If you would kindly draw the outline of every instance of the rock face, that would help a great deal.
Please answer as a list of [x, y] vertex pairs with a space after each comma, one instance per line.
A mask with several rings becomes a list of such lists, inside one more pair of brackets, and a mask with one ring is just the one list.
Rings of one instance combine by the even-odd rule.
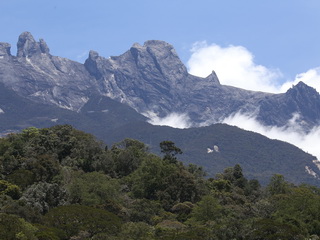
[[5, 56], [0, 59], [0, 82], [4, 83], [6, 87], [13, 90], [20, 95], [39, 102], [49, 104], [53, 104], [63, 108], [78, 111], [88, 100], [90, 94], [98, 89], [95, 83], [95, 79], [88, 73], [83, 64], [78, 63], [64, 58], [53, 56], [49, 53], [49, 48], [43, 39], [37, 43], [29, 32], [20, 34], [17, 46], [17, 56], [10, 56], [9, 45], [6, 43], [0, 43], [0, 56]]
[[320, 96], [315, 90], [301, 83], [294, 87], [284, 94], [273, 94], [249, 91], [233, 87], [221, 85], [218, 78], [214, 72], [204, 79], [189, 74], [186, 68], [171, 45], [162, 41], [147, 41], [142, 45], [136, 43], [123, 55], [104, 58], [94, 51], [90, 51], [88, 59], [82, 64], [63, 58], [51, 55], [48, 47], [44, 40], [37, 42], [29, 32], [24, 32], [19, 37], [17, 47], [17, 56], [11, 56], [9, 43], [0, 43], [0, 81], [9, 89], [13, 90], [19, 95], [35, 101], [79, 112], [92, 96], [105, 96], [127, 105], [145, 115], [155, 115], [162, 117], [174, 112], [188, 114], [194, 126], [204, 125], [217, 122], [237, 112], [248, 113], [256, 113], [258, 120], [267, 125], [285, 126], [292, 117], [298, 114], [298, 120], [307, 130], [320, 122]]
[[0, 43], [0, 58], [3, 58], [7, 56], [11, 56], [10, 50], [11, 46], [11, 45], [7, 43]]
[[202, 123], [206, 121], [216, 122], [221, 118], [227, 116], [233, 112], [238, 110], [240, 106], [254, 104], [254, 100], [266, 94], [252, 92], [225, 86], [221, 86], [217, 77], [214, 72], [206, 78], [201, 78], [188, 74], [187, 69], [180, 60], [172, 46], [162, 41], [147, 41], [144, 45], [134, 44], [130, 50], [120, 56], [107, 59], [99, 56], [96, 52], [91, 51], [84, 65], [91, 75], [95, 77], [100, 85], [100, 90], [104, 94], [123, 103], [125, 103], [142, 113], [154, 113], [159, 116], [163, 117], [172, 112], [183, 113], [188, 113], [194, 123]]
[[294, 86], [285, 93], [276, 95], [268, 96], [262, 99], [259, 103], [260, 108], [259, 110], [258, 119], [268, 125], [272, 125], [283, 126], [287, 123], [289, 118], [301, 124], [299, 125], [305, 129], [309, 129], [316, 125], [319, 125], [320, 121], [319, 115], [320, 113], [320, 96], [318, 92], [313, 88], [308, 86], [303, 82], [299, 82], [296, 86]]
[[47, 45], [43, 39], [42, 40], [41, 38], [39, 42], [36, 42], [30, 32], [23, 32], [19, 37], [17, 45], [18, 53], [17, 51], [17, 56], [20, 57], [31, 57], [34, 55], [38, 55], [42, 53], [45, 54], [49, 54], [49, 49]]

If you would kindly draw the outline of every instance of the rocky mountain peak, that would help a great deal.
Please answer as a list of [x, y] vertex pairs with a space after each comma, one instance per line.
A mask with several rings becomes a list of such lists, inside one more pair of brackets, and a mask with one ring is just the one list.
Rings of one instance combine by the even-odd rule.
[[145, 47], [149, 47], [166, 48], [173, 49], [173, 46], [170, 44], [164, 41], [160, 40], [148, 40], [146, 41], [145, 41], [143, 46]]
[[302, 95], [308, 98], [315, 96], [319, 97], [319, 94], [316, 89], [313, 88], [305, 84], [304, 82], [300, 81], [298, 84], [289, 89], [286, 93], [286, 95], [293, 96], [297, 96]]
[[185, 66], [181, 61], [172, 45], [164, 41], [156, 40], [150, 40], [145, 42], [142, 46], [136, 43], [131, 47], [130, 51], [136, 62], [140, 66], [144, 66], [149, 65], [148, 69], [149, 68], [155, 66], [160, 73], [166, 78], [173, 82], [180, 79], [185, 78], [188, 74], [187, 70]]
[[84, 64], [84, 65], [88, 72], [92, 75], [97, 79], [99, 79], [103, 76], [102, 75], [98, 66], [99, 64], [99, 59], [101, 59], [103, 58], [99, 56], [98, 52], [91, 50], [90, 49], [88, 60], [87, 58]]
[[39, 39], [41, 40], [38, 42], [36, 42], [34, 38], [30, 32], [23, 32], [19, 37], [17, 45], [17, 56], [20, 57], [30, 57], [34, 55], [40, 54], [42, 53], [47, 54], [49, 53], [49, 49], [47, 45], [43, 39]]
[[0, 42], [0, 58], [3, 58], [5, 56], [9, 56], [12, 54], [10, 53], [11, 45], [8, 43], [6, 43]]
[[39, 41], [40, 49], [42, 53], [49, 54], [50, 49], [49, 48], [46, 43], [43, 39], [40, 39]]
[[90, 49], [89, 55], [89, 59], [92, 60], [96, 60], [99, 56], [98, 52], [91, 50]]
[[216, 85], [220, 85], [220, 82], [218, 77], [216, 73], [214, 72], [216, 71], [212, 71], [212, 73], [205, 78], [210, 82], [212, 82]]

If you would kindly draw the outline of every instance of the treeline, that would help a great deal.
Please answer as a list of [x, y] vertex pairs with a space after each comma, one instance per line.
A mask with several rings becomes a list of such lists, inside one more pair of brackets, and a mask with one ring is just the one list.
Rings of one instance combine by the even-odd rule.
[[250, 240], [283, 239], [319, 239], [320, 233], [320, 188], [308, 185], [297, 186], [286, 182], [282, 175], [274, 175], [267, 186], [261, 187], [257, 180], [249, 180], [244, 177], [241, 166], [236, 165], [227, 169], [213, 178], [206, 178], [202, 168], [192, 164], [185, 166], [177, 159], [182, 152], [171, 140], [159, 143], [163, 156], [157, 156], [149, 152], [146, 145], [136, 140], [126, 139], [108, 148], [91, 135], [77, 130], [68, 125], [63, 125], [43, 129], [29, 128], [18, 134], [12, 134], [0, 139], [0, 239], [53, 240], [82, 240], [86, 239], [117, 240], [127, 239], [152, 240], [164, 239], [191, 240], [215, 240], [246, 239]]

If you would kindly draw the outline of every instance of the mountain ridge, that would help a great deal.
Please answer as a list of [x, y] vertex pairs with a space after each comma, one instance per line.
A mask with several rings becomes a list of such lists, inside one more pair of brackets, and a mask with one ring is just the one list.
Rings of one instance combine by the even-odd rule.
[[[100, 95], [109, 97], [119, 102], [126, 104], [147, 117], [149, 112], [160, 117], [164, 117], [173, 112], [187, 114], [194, 126], [219, 122], [223, 119], [237, 112], [248, 113], [257, 112], [257, 118], [263, 125], [284, 126], [296, 113], [301, 115], [299, 122], [307, 132], [320, 122], [320, 98], [318, 93], [307, 86], [302, 88], [299, 84], [290, 89], [286, 93], [276, 94], [250, 91], [229, 86], [221, 85], [215, 71], [206, 78], [197, 77], [189, 74], [184, 64], [182, 63], [172, 45], [160, 40], [150, 40], [141, 45], [136, 43], [127, 51], [121, 55], [104, 58], [96, 52], [91, 50], [87, 59], [83, 64], [64, 58], [52, 56], [48, 46], [42, 38], [37, 43], [28, 31], [19, 36], [17, 47], [17, 56], [11, 56], [9, 43], [0, 43], [0, 81], [21, 96], [74, 111], [79, 111], [93, 95]], [[299, 93], [304, 98], [293, 97], [293, 89], [299, 89]]]

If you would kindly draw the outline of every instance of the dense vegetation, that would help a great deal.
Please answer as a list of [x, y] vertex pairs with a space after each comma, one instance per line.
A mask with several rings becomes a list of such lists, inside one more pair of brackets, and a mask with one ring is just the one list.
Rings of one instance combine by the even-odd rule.
[[0, 239], [52, 240], [67, 239], [79, 240], [86, 239], [147, 239], [209, 240], [216, 239], [222, 240], [239, 239], [257, 240], [268, 239], [319, 239], [320, 233], [320, 189], [309, 185], [296, 186], [285, 181], [282, 175], [274, 175], [267, 186], [261, 187], [257, 180], [249, 180], [244, 177], [240, 164], [228, 168], [213, 178], [206, 178], [202, 168], [192, 164], [185, 166], [178, 160], [182, 150], [169, 140], [160, 143], [162, 157], [149, 153], [146, 145], [136, 140], [126, 139], [108, 148], [91, 135], [77, 130], [68, 125], [59, 125], [46, 129], [29, 128], [18, 134], [12, 134], [0, 140]]

